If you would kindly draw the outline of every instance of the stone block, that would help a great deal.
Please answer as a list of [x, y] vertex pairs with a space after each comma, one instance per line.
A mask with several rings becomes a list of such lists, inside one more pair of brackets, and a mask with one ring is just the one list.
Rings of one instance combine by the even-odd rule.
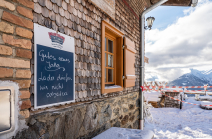
[[21, 92], [20, 99], [29, 99], [30, 97], [30, 92], [28, 91], [19, 91]]
[[31, 78], [31, 71], [29, 70], [17, 70], [16, 73], [16, 78]]
[[104, 124], [106, 122], [110, 120], [112, 115], [112, 110], [110, 104], [106, 105], [101, 108], [100, 118], [99, 122], [100, 126]]
[[113, 108], [113, 112], [115, 116], [118, 115], [119, 115], [119, 108], [115, 108], [114, 110]]
[[98, 114], [97, 106], [95, 104], [92, 104], [88, 105], [86, 109], [86, 113], [83, 123], [84, 128], [87, 130], [92, 130], [97, 126]]
[[29, 0], [17, 0], [19, 3], [29, 8], [34, 9], [34, 2], [33, 2]]
[[11, 77], [13, 77], [13, 70], [11, 69], [4, 68], [0, 68], [0, 78]]
[[3, 34], [2, 38], [4, 42], [4, 43], [9, 44], [14, 46], [23, 48], [27, 49], [31, 49], [31, 45], [32, 45], [30, 40], [20, 39], [14, 39], [14, 37], [10, 35], [4, 34]]
[[29, 10], [20, 6], [18, 6], [17, 9], [18, 13], [19, 13], [24, 16], [33, 20], [33, 15], [32, 10]]
[[21, 68], [30, 68], [30, 61], [23, 60], [17, 59], [12, 58], [0, 57], [0, 66], [4, 67], [8, 67]]
[[4, 0], [0, 0], [0, 7], [3, 7], [8, 9], [12, 11], [16, 10], [15, 9], [15, 5], [9, 2]]
[[113, 127], [120, 127], [120, 122], [118, 120], [114, 125], [113, 123]]
[[22, 110], [24, 111], [20, 111], [19, 114], [25, 118], [29, 118], [30, 114], [29, 110]]
[[5, 55], [12, 55], [13, 51], [12, 53], [12, 48], [4, 45], [0, 45], [0, 54]]
[[14, 30], [14, 26], [11, 25], [7, 23], [2, 21], [1, 23], [0, 21], [0, 31], [7, 33], [9, 33], [13, 34]]
[[16, 49], [16, 56], [30, 59], [32, 58], [32, 52], [30, 50], [20, 49]]
[[134, 129], [138, 129], [139, 127], [139, 121], [137, 120], [133, 123], [133, 127]]
[[[50, 127], [50, 132], [49, 130], [50, 136], [50, 138], [66, 138], [73, 139], [77, 138], [78, 135], [81, 127], [82, 125], [83, 120], [83, 116], [82, 112], [78, 109], [71, 112], [69, 112], [65, 114], [64, 118], [61, 117], [56, 119], [53, 124], [55, 124], [54, 125]], [[67, 131], [65, 132], [64, 133], [64, 128]]]
[[29, 100], [26, 100], [22, 101], [21, 107], [20, 105], [21, 110], [31, 108], [31, 101]]
[[6, 20], [7, 21], [15, 24], [18, 25], [31, 29], [33, 29], [33, 22], [29, 20], [25, 19], [21, 17], [19, 17], [13, 14], [9, 13], [5, 11], [3, 13], [2, 19]]
[[125, 115], [123, 119], [121, 121], [122, 126], [123, 125], [127, 124], [129, 117], [128, 115]]

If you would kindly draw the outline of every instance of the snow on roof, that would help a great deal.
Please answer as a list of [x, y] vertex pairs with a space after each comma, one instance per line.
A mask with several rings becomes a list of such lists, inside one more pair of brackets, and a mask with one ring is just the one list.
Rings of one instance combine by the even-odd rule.
[[208, 101], [202, 101], [201, 104], [201, 106], [208, 108], [212, 108], [212, 106], [204, 106], [207, 105], [212, 105], [212, 102]]
[[144, 93], [144, 97], [147, 102], [151, 101], [156, 102], [160, 101], [160, 98], [159, 98], [161, 95], [161, 93], [157, 91], [152, 91], [150, 92], [146, 92]]

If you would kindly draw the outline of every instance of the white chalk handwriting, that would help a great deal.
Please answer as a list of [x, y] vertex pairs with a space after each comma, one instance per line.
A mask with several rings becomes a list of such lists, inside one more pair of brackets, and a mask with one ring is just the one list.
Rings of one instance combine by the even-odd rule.
[[41, 56], [41, 61], [45, 61], [45, 58], [50, 60], [51, 59], [56, 60], [56, 58], [52, 55], [48, 54], [50, 53], [48, 51], [46, 55], [44, 52], [44, 50], [40, 50], [39, 52], [39, 56]]
[[61, 61], [70, 63], [70, 60], [68, 59], [62, 58], [64, 57], [59, 57], [58, 60]]
[[62, 70], [65, 71], [65, 68], [64, 67], [60, 67], [60, 64], [55, 63], [57, 62], [51, 63], [47, 61], [45, 62], [48, 63], [48, 66], [45, 67], [45, 70], [48, 71], [56, 71], [60, 69], [64, 69]]
[[46, 93], [46, 96], [47, 98], [52, 97], [57, 98], [55, 97], [67, 96], [69, 94], [66, 92], [58, 91], [60, 92], [56, 92]]
[[68, 73], [67, 72], [65, 77], [59, 74], [57, 78], [58, 81], [64, 80], [64, 81], [68, 82], [68, 81], [73, 79], [70, 77], [68, 77]]
[[56, 90], [63, 89], [63, 84], [58, 83], [58, 85], [54, 85], [52, 86], [52, 90]]
[[44, 85], [42, 86], [40, 86], [40, 90], [48, 90], [48, 86]]
[[39, 80], [37, 81], [54, 81], [54, 76], [51, 76], [50, 74], [47, 76], [42, 76], [42, 71], [41, 73], [41, 77], [37, 79]]

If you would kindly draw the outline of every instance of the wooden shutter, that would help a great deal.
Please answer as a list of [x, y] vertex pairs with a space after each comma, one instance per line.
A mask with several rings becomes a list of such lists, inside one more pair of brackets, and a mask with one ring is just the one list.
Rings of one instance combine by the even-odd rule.
[[124, 40], [124, 73], [125, 77], [124, 82], [124, 87], [131, 87], [135, 86], [135, 65], [134, 67], [135, 63], [135, 54], [136, 52], [135, 47], [135, 43], [130, 40], [129, 39], [125, 37]]

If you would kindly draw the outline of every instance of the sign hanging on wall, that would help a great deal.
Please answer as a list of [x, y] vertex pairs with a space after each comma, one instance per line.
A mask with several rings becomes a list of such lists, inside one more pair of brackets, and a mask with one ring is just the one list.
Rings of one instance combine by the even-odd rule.
[[40, 108], [72, 102], [74, 102], [75, 98], [75, 60], [74, 56], [75, 52], [75, 47], [74, 38], [57, 32], [51, 29], [41, 26], [37, 24], [34, 24], [34, 65], [34, 89], [35, 97], [34, 101], [35, 101], [34, 105], [35, 109]]

